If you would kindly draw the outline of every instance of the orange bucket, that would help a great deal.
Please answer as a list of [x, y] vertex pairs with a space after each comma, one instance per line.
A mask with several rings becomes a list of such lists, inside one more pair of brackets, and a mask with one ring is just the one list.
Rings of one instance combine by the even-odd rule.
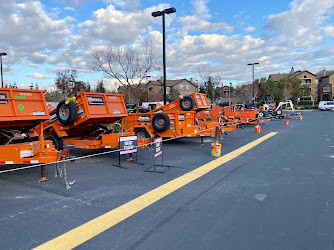
[[289, 120], [285, 120], [285, 125], [289, 125]]
[[221, 144], [216, 144], [212, 143], [211, 146], [211, 155], [216, 157], [220, 157], [221, 153]]
[[260, 133], [261, 129], [261, 127], [259, 126], [255, 126], [255, 133]]

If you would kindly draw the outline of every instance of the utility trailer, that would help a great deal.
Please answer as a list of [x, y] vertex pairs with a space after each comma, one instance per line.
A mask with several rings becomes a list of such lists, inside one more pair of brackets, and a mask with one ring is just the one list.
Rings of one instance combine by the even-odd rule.
[[237, 105], [233, 105], [232, 107], [230, 106], [225, 106], [223, 109], [223, 115], [224, 119], [232, 121], [239, 124], [257, 124], [259, 119], [260, 124], [261, 122], [265, 122], [269, 121], [265, 119], [259, 115], [259, 111], [258, 110], [246, 109], [242, 107]]
[[[97, 93], [87, 92], [83, 91], [76, 96], [62, 101], [54, 108], [50, 112], [51, 118], [43, 123], [44, 136], [52, 141], [57, 149], [60, 150], [67, 146], [72, 145], [76, 148], [90, 149], [119, 148], [119, 138], [130, 135], [130, 132], [124, 132], [123, 119], [128, 115], [127, 113], [122, 94]], [[120, 132], [115, 132], [112, 126], [114, 122], [119, 122]], [[138, 140], [138, 146], [142, 146], [148, 141]], [[41, 130], [38, 125], [33, 132], [37, 132]]]
[[220, 125], [222, 130], [227, 131], [233, 131], [239, 128], [239, 124], [234, 122], [234, 120], [229, 120], [224, 118], [223, 115], [223, 107], [218, 105], [213, 105], [207, 110], [203, 110], [199, 112], [196, 114], [197, 119], [201, 122], [210, 122], [210, 121], [214, 122], [218, 122]]
[[193, 93], [188, 96], [178, 99], [161, 107], [155, 109], [146, 113], [130, 113], [125, 119], [125, 126], [131, 135], [136, 135], [140, 138], [150, 138], [156, 136], [164, 137], [166, 138], [202, 136], [212, 136], [214, 128], [219, 125], [219, 123], [213, 122], [198, 123], [196, 117], [196, 113], [209, 108], [210, 106], [205, 94], [197, 93]]
[[[50, 163], [59, 160], [61, 156], [60, 152], [56, 151], [53, 146], [51, 141], [44, 140], [43, 133], [43, 122], [50, 118], [47, 108], [44, 96], [45, 91], [37, 90], [16, 89], [6, 88], [0, 88], [0, 165], [23, 164], [37, 164]], [[28, 130], [38, 125], [40, 134], [37, 141], [33, 141], [28, 135]]]

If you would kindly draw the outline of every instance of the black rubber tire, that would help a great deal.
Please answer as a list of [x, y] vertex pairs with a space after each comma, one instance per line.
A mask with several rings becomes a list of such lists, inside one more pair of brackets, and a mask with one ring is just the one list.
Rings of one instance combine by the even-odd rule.
[[[70, 125], [74, 123], [77, 117], [77, 109], [75, 103], [71, 101], [67, 104], [65, 104], [65, 100], [64, 100], [60, 102], [59, 101], [56, 112], [57, 117], [60, 123], [64, 125]], [[63, 110], [64, 106], [68, 109], [69, 114], [68, 112], [67, 117], [62, 117], [62, 114], [60, 114], [62, 108]]]
[[28, 136], [24, 138], [22, 142], [25, 142], [23, 143], [28, 142], [33, 142], [33, 139], [30, 137]]
[[56, 150], [61, 151], [59, 150], [63, 150], [64, 147], [63, 144], [62, 140], [56, 135], [50, 135], [46, 137], [45, 140], [49, 140], [52, 141], [53, 144]]
[[142, 138], [147, 139], [151, 137], [149, 135], [145, 128], [138, 128], [140, 129], [136, 130], [135, 134], [137, 137], [138, 138]]
[[276, 112], [277, 115], [282, 115], [282, 110], [280, 109], [279, 108]]
[[185, 96], [181, 99], [180, 100], [180, 105], [182, 109], [182, 110], [187, 111], [189, 111], [193, 109], [195, 105], [195, 100], [190, 96]]
[[260, 112], [256, 115], [259, 115], [255, 117], [260, 117], [261, 118], [265, 116], [264, 112]]
[[169, 128], [170, 124], [170, 120], [168, 116], [166, 114], [162, 113], [159, 113], [155, 114], [152, 120], [152, 125], [154, 128], [156, 130], [161, 132], [164, 131]]

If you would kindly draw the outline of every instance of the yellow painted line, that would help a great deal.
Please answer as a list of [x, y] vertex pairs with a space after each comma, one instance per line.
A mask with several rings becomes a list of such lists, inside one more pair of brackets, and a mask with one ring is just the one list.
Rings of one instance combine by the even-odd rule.
[[71, 249], [78, 246], [101, 233], [126, 219], [173, 192], [195, 180], [204, 175], [223, 164], [235, 158], [259, 144], [277, 134], [277, 132], [272, 132], [231, 152], [208, 163], [198, 168], [148, 192], [139, 197], [132, 200], [127, 203], [108, 212], [98, 217], [51, 240], [35, 248], [36, 249]]

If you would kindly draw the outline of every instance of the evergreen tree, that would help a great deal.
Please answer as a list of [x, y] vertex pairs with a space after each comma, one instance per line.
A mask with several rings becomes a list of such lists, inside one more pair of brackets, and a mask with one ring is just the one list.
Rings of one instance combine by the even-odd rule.
[[104, 86], [103, 79], [99, 79], [101, 80], [98, 80], [95, 92], [100, 93], [106, 93], [106, 90]]
[[88, 92], [92, 92], [92, 90], [91, 86], [89, 82], [85, 83], [84, 91]]

